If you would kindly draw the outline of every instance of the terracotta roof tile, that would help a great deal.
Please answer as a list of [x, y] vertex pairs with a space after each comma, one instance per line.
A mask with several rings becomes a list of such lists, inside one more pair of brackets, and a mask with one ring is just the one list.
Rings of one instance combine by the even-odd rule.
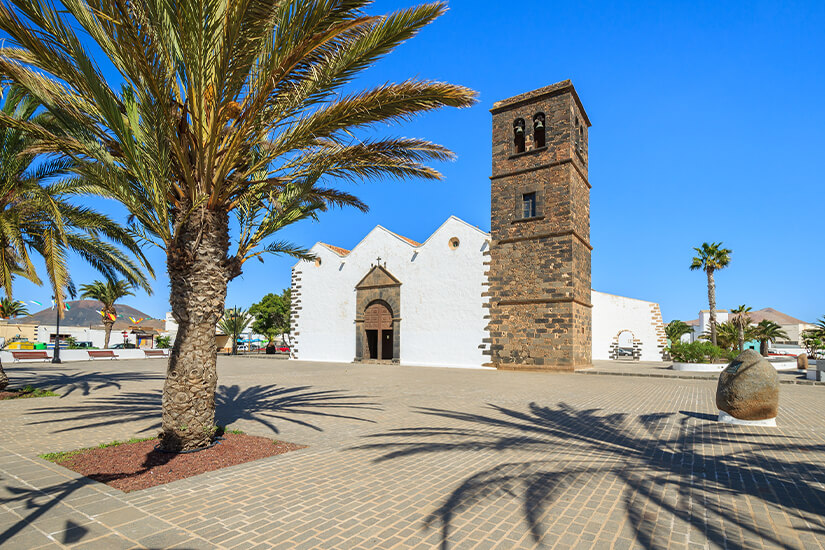
[[349, 254], [351, 252], [350, 251], [343, 248], [331, 245], [324, 243], [318, 243], [324, 246], [341, 256], [345, 256]]
[[399, 235], [396, 234], [397, 236], [406, 242], [412, 245], [413, 246], [417, 247], [421, 246], [421, 244], [406, 237]]

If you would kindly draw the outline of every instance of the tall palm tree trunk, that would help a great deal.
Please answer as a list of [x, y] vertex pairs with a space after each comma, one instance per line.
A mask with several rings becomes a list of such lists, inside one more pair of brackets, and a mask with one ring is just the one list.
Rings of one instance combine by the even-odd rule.
[[707, 269], [708, 288], [708, 296], [710, 312], [711, 338], [713, 345], [717, 345], [716, 307], [715, 283], [712, 269]]
[[162, 423], [161, 446], [165, 451], [188, 450], [204, 447], [210, 443], [214, 421], [215, 390], [217, 383], [215, 329], [223, 311], [228, 282], [231, 278], [227, 255], [229, 240], [228, 215], [201, 208], [187, 216], [181, 215], [179, 220], [180, 236], [167, 250], [167, 267], [170, 280], [170, 299], [172, 314], [179, 326], [176, 339], [170, 354], [162, 401]]
[[[107, 317], [104, 321], [105, 336], [104, 337], [104, 349], [109, 349], [110, 339], [111, 333], [114, 322]], [[107, 316], [109, 311], [106, 311]]]
[[744, 351], [744, 342], [745, 344], [744, 335], [744, 330], [742, 326], [738, 326], [738, 344], [739, 350], [740, 352]]
[[760, 353], [763, 357], [767, 357], [768, 355], [768, 340], [766, 339], [760, 339]]
[[8, 377], [4, 371], [3, 367], [2, 366], [2, 360], [0, 357], [0, 391], [4, 390], [8, 385], [9, 381]]

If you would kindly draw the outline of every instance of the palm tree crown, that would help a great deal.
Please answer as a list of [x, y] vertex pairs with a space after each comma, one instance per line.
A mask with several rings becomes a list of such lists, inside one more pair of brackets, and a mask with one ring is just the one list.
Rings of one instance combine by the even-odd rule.
[[133, 287], [129, 282], [122, 280], [107, 280], [105, 283], [97, 280], [90, 284], [80, 285], [81, 297], [94, 299], [99, 301], [103, 304], [104, 308], [110, 308], [114, 306], [115, 302], [124, 297], [135, 295], [132, 291]]
[[3, 296], [0, 300], [0, 318], [7, 319], [21, 316], [28, 315], [27, 307], [19, 301], [13, 300]]
[[680, 320], [673, 320], [665, 326], [665, 333], [671, 344], [679, 343], [682, 335], [691, 333], [694, 329], [686, 323]]
[[768, 343], [771, 342], [782, 339], [787, 340], [789, 337], [787, 333], [782, 329], [780, 325], [767, 319], [764, 319], [758, 323], [754, 329], [754, 337], [760, 341], [760, 353], [764, 356], [768, 356]]
[[696, 270], [713, 271], [725, 268], [729, 265], [731, 258], [732, 250], [724, 248], [722, 248], [722, 243], [709, 243], [705, 242], [699, 247], [693, 247], [697, 254], [692, 260], [690, 267], [691, 270]]
[[117, 314], [115, 303], [120, 299], [126, 296], [133, 296], [132, 286], [128, 281], [120, 280], [109, 280], [102, 282], [97, 280], [90, 284], [81, 285], [80, 289], [81, 293], [81, 297], [94, 299], [100, 301], [103, 306], [101, 312], [102, 319], [105, 330], [105, 335], [104, 348], [108, 348], [112, 329], [116, 319]]
[[[438, 1], [378, 17], [365, 12], [369, 0], [230, 0], [223, 2], [140, 0], [62, 0], [60, 10], [45, 0], [11, 0], [15, 8], [0, 4], [0, 27], [9, 37], [10, 47], [0, 48], [0, 72], [37, 97], [59, 124], [52, 126], [13, 120], [0, 112], [0, 121], [38, 137], [42, 152], [59, 151], [79, 161], [75, 171], [95, 183], [87, 189], [121, 202], [131, 214], [135, 233], [166, 250], [172, 314], [180, 327], [170, 358], [163, 396], [163, 447], [169, 451], [207, 446], [214, 421], [216, 374], [215, 326], [224, 312], [227, 283], [239, 275], [246, 260], [273, 252], [306, 257], [306, 249], [285, 242], [268, 240], [281, 228], [332, 206], [350, 205], [365, 210], [367, 206], [354, 196], [331, 187], [330, 181], [441, 176], [426, 163], [451, 158], [449, 150], [419, 138], [371, 138], [370, 130], [446, 106], [465, 107], [475, 102], [473, 90], [445, 83], [411, 79], [350, 93], [350, 84], [357, 75], [442, 14], [447, 7]], [[124, 84], [110, 87], [74, 29], [81, 28], [115, 67]], [[230, 214], [236, 218], [237, 233], [230, 236]]]
[[[63, 289], [70, 284], [67, 260], [70, 251], [79, 255], [105, 276], [113, 277], [120, 273], [133, 283], [148, 289], [148, 282], [135, 263], [116, 246], [101, 239], [104, 237], [116, 244], [124, 246], [143, 260], [139, 247], [130, 234], [107, 217], [88, 208], [72, 204], [67, 199], [84, 189], [82, 179], [67, 177], [74, 163], [64, 158], [38, 159], [32, 151], [39, 146], [32, 137], [19, 129], [8, 125], [0, 125], [0, 287], [4, 288], [7, 299], [11, 299], [13, 278], [21, 276], [37, 284], [42, 284], [31, 258], [32, 251], [44, 258], [48, 279], [61, 304], [64, 296]], [[24, 124], [51, 124], [48, 114], [37, 114], [38, 103], [17, 86], [6, 90], [0, 116]]]
[[217, 324], [218, 328], [232, 339], [231, 344], [232, 353], [234, 356], [237, 352], [237, 344], [238, 336], [243, 333], [252, 321], [252, 319], [247, 310], [235, 308], [233, 309], [226, 309], [224, 315]]

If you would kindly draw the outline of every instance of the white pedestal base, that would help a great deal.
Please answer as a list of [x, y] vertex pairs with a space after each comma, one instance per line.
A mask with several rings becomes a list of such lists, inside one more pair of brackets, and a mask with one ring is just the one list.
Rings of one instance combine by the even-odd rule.
[[736, 425], [755, 426], [761, 426], [776, 427], [776, 418], [761, 420], [744, 420], [736, 418], [725, 412], [720, 410], [718, 418], [719, 422], [727, 423]]

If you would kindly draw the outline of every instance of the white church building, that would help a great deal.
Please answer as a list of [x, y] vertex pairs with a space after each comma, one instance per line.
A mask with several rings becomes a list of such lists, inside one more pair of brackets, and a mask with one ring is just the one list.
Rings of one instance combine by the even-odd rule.
[[421, 244], [378, 225], [351, 250], [318, 242], [310, 249], [316, 260], [297, 262], [292, 271], [291, 358], [298, 360], [345, 362], [386, 362], [394, 364], [448, 367], [571, 370], [589, 367], [594, 359], [662, 361], [666, 340], [659, 304], [592, 291], [587, 135], [590, 122], [570, 81], [565, 81], [496, 103], [493, 107], [493, 174], [491, 178], [491, 233], [486, 233], [452, 215]]
[[[292, 269], [292, 356], [300, 360], [340, 362], [367, 361], [393, 361], [402, 365], [453, 367], [483, 367], [489, 360], [483, 353], [487, 335], [483, 293], [487, 279], [484, 253], [490, 247], [490, 235], [452, 215], [423, 243], [418, 243], [378, 225], [351, 250], [319, 242], [310, 249], [317, 259], [313, 262], [298, 262]], [[664, 328], [658, 303], [592, 291], [593, 315], [593, 359], [611, 359], [661, 361], [665, 341]], [[377, 319], [367, 318], [370, 306], [381, 308]], [[382, 328], [380, 315], [388, 316]], [[376, 294], [359, 299], [365, 293]]]

